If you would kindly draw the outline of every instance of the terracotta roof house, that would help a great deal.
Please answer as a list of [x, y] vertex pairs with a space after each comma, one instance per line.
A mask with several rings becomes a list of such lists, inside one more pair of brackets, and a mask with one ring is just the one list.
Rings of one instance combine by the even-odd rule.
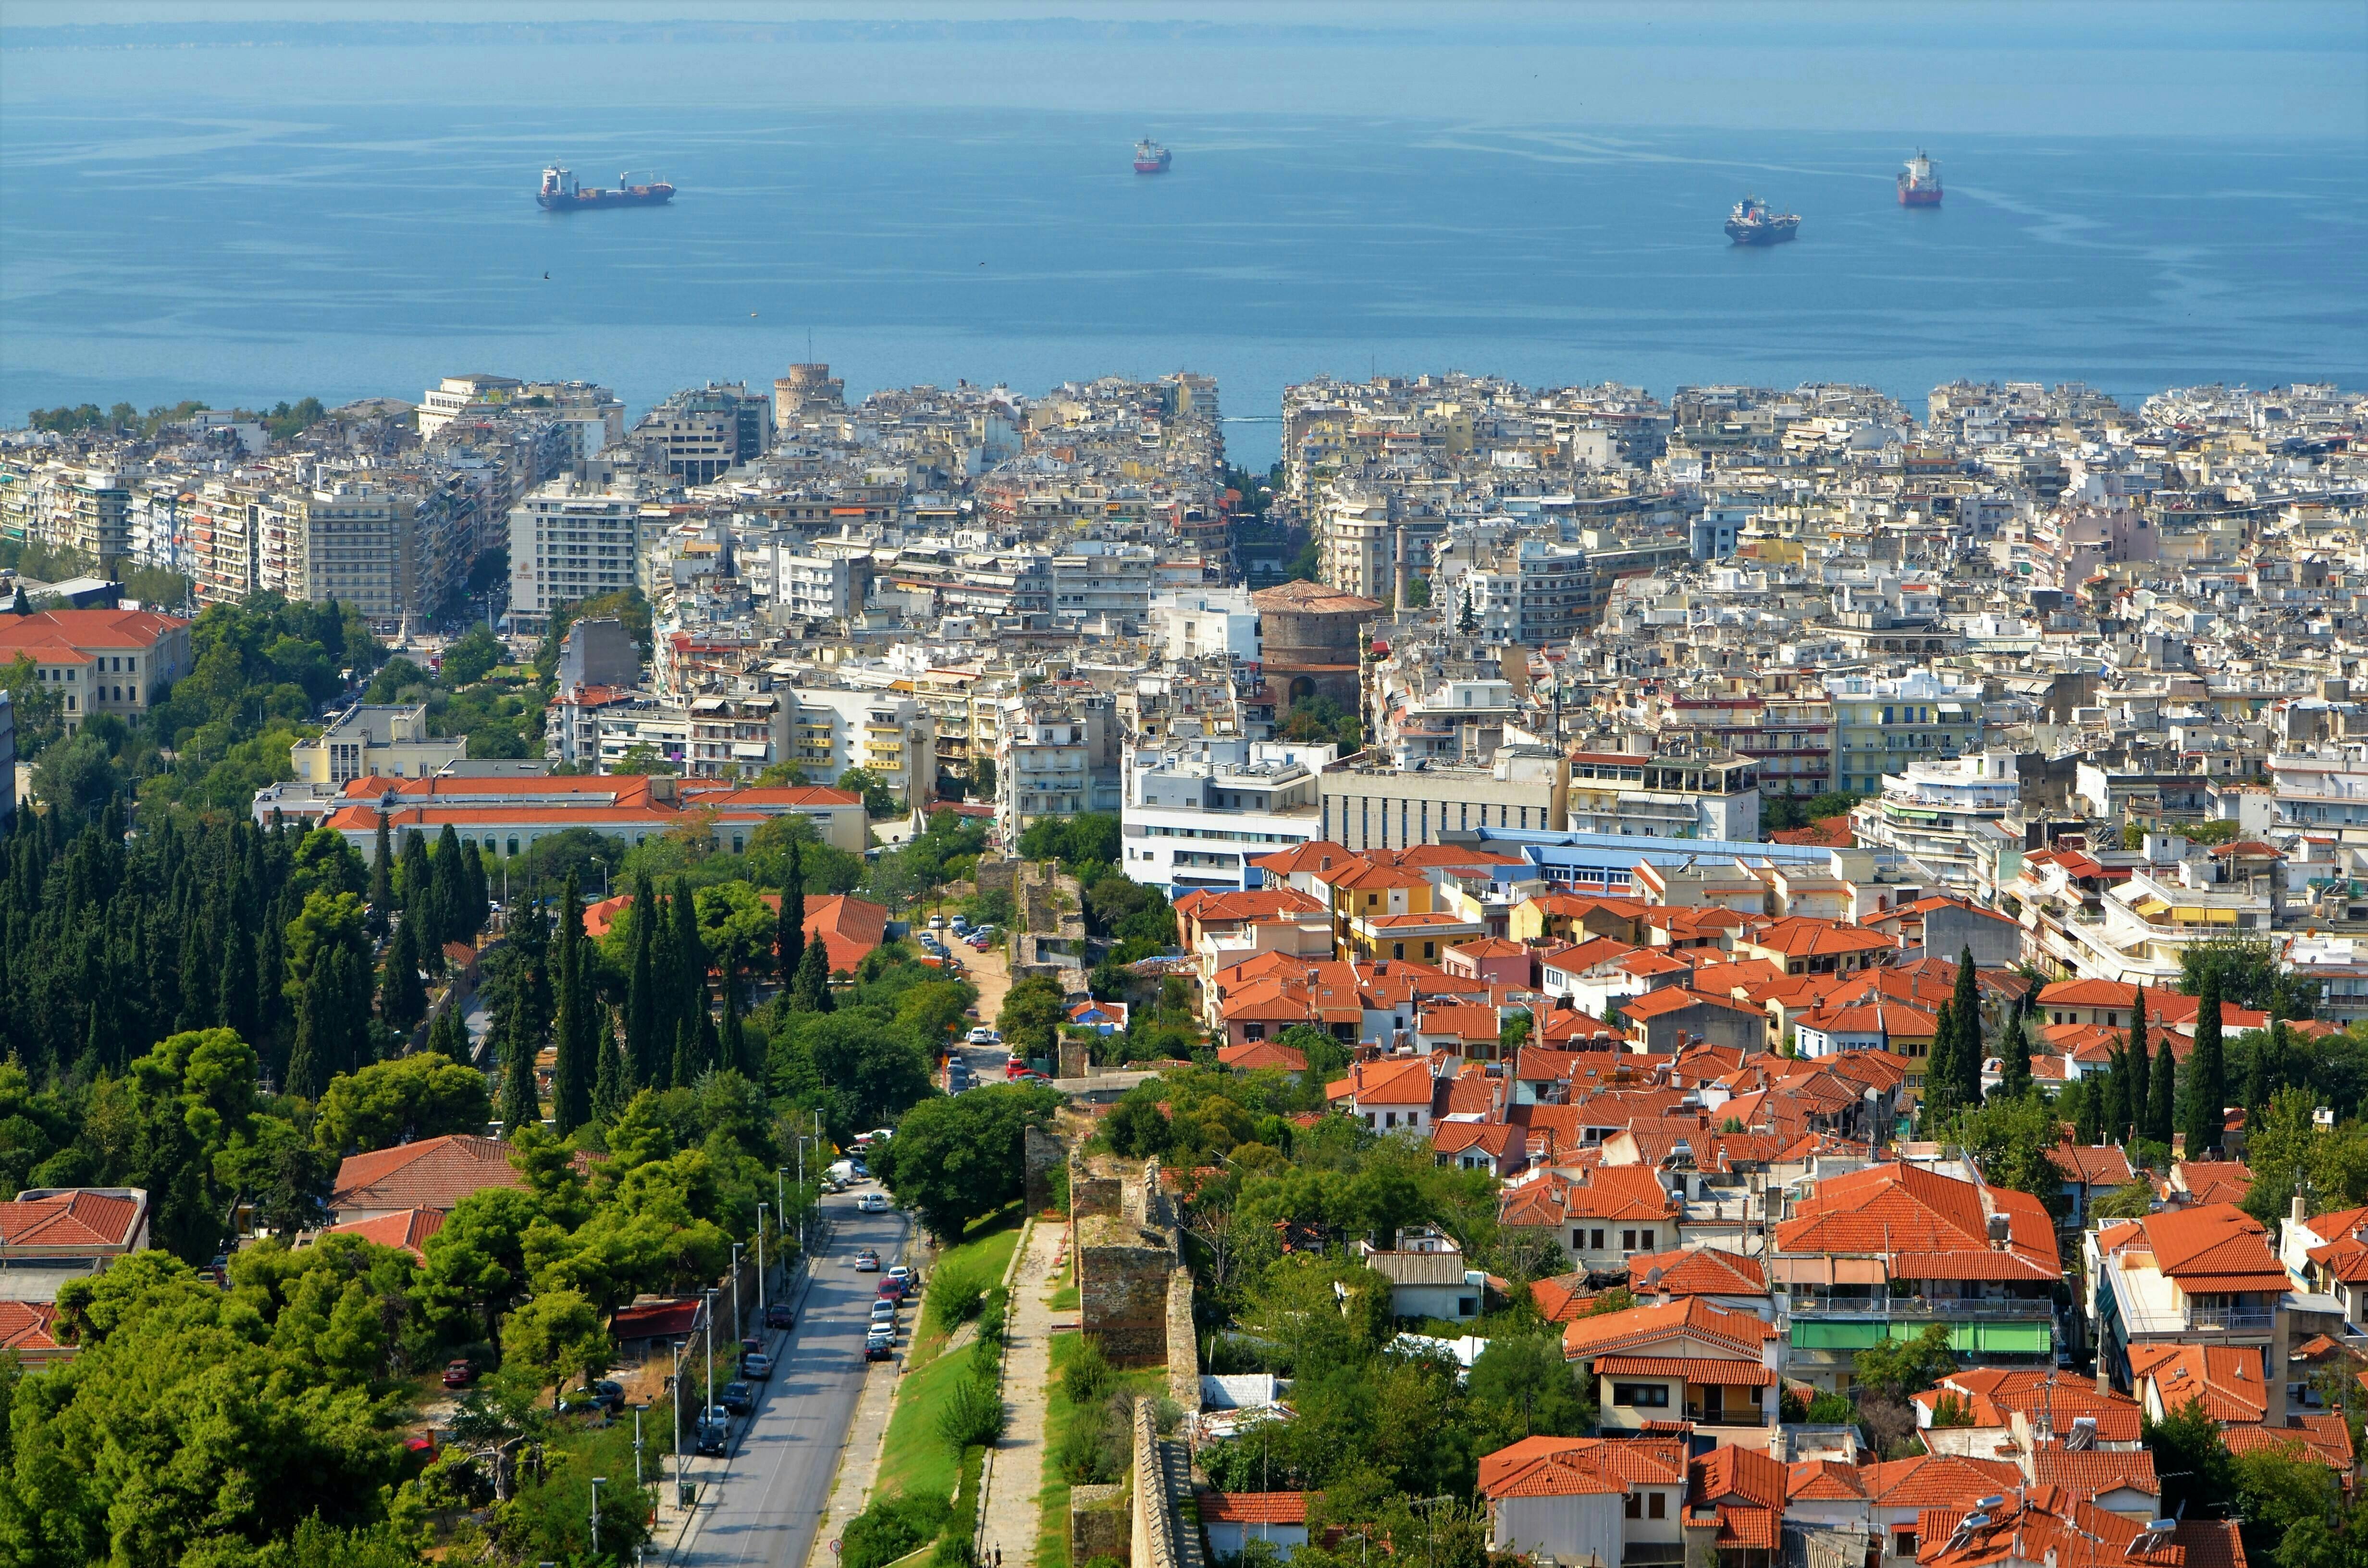
[[1383, 1131], [1402, 1130], [1425, 1134], [1431, 1125], [1436, 1085], [1430, 1057], [1422, 1055], [1409, 1058], [1389, 1058], [1352, 1062], [1348, 1076], [1326, 1087], [1331, 1099], [1369, 1128]]
[[[2037, 1199], [2011, 1189], [1963, 1180], [1922, 1165], [1888, 1163], [1827, 1178], [1777, 1226], [1769, 1264], [1771, 1277], [1788, 1282], [1793, 1304], [1789, 1375], [1825, 1389], [1850, 1373], [1856, 1353], [1884, 1333], [1943, 1322], [1969, 1353], [2049, 1359], [2055, 1351], [2052, 1297], [2063, 1271], [2052, 1219]], [[1868, 1298], [1884, 1299], [1888, 1324], [1868, 1318]]]
[[113, 1259], [150, 1246], [151, 1207], [146, 1190], [129, 1187], [29, 1188], [0, 1205], [0, 1300], [52, 1302], [60, 1287], [68, 1280], [102, 1271]]
[[54, 1332], [57, 1310], [54, 1303], [0, 1298], [0, 1348], [14, 1354], [24, 1370], [35, 1370], [73, 1358], [78, 1346], [58, 1341]]
[[[2208, 1334], [2215, 1350], [2238, 1350], [2251, 1362], [2256, 1385], [2275, 1375], [2276, 1415], [2283, 1415], [2286, 1337], [2281, 1304], [2292, 1283], [2268, 1247], [2261, 1223], [2229, 1204], [2209, 1204], [2158, 1211], [2139, 1221], [2107, 1226], [2085, 1237], [2095, 1293], [2093, 1312], [2107, 1364], [2139, 1388], [2141, 1349], [2187, 1345]], [[2190, 1372], [2202, 1382], [2206, 1369], [2199, 1362]]]
[[424, 1262], [424, 1244], [442, 1228], [446, 1217], [445, 1210], [425, 1208], [415, 1208], [330, 1226], [323, 1234], [353, 1234], [378, 1244], [407, 1251], [417, 1260]]
[[493, 1187], [525, 1187], [525, 1177], [510, 1165], [511, 1146], [505, 1142], [455, 1133], [346, 1158], [339, 1167], [329, 1202], [334, 1223], [342, 1224], [421, 1209], [448, 1211], [471, 1194]]
[[1211, 1553], [1219, 1560], [1240, 1557], [1251, 1540], [1271, 1544], [1279, 1557], [1287, 1560], [1294, 1548], [1307, 1542], [1307, 1494], [1301, 1492], [1225, 1494], [1203, 1489], [1196, 1494], [1199, 1518]]
[[1308, 1064], [1304, 1051], [1269, 1040], [1259, 1040], [1218, 1048], [1218, 1058], [1221, 1065], [1235, 1072], [1249, 1072], [1263, 1069], [1274, 1069], [1295, 1074], [1306, 1072]]
[[1535, 1556], [1549, 1553], [1565, 1562], [1678, 1562], [1688, 1477], [1686, 1445], [1680, 1437], [1633, 1437], [1611, 1439], [1531, 1437], [1480, 1459], [1476, 1488], [1490, 1508], [1492, 1547], [1501, 1552]]
[[1764, 959], [1790, 974], [1846, 974], [1875, 964], [1895, 947], [1892, 938], [1882, 933], [1811, 916], [1788, 916], [1759, 924], [1736, 938], [1733, 950], [1738, 959]]
[[1771, 1318], [1772, 1311], [1765, 1268], [1760, 1259], [1708, 1246], [1655, 1254], [1639, 1254], [1628, 1259], [1628, 1287], [1637, 1301], [1660, 1305], [1680, 1298], [1701, 1297], [1725, 1310]]
[[1667, 1423], [1691, 1422], [1697, 1436], [1765, 1448], [1777, 1415], [1774, 1331], [1755, 1316], [1724, 1312], [1697, 1297], [1665, 1306], [1642, 1306], [1573, 1321], [1563, 1330], [1565, 1359], [1585, 1363], [1598, 1383], [1601, 1431], [1640, 1433], [1666, 1429]]
[[1725, 1568], [1765, 1568], [1779, 1552], [1781, 1526], [1786, 1507], [1787, 1467], [1760, 1450], [1736, 1445], [1723, 1445], [1691, 1461], [1687, 1521], [1699, 1524], [1708, 1516], [1718, 1527], [1712, 1542]]

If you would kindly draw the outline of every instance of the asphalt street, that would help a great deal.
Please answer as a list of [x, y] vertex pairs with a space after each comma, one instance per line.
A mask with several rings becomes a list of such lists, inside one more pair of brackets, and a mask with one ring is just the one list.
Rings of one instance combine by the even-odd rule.
[[[795, 1330], [787, 1336], [783, 1355], [735, 1447], [727, 1474], [709, 1494], [714, 1500], [680, 1562], [719, 1568], [727, 1565], [803, 1565], [807, 1560], [864, 1378], [863, 1344], [879, 1276], [853, 1269], [854, 1255], [867, 1245], [878, 1250], [884, 1267], [900, 1260], [911, 1228], [901, 1212], [861, 1214], [855, 1206], [860, 1194], [879, 1190], [868, 1182], [853, 1192], [825, 1199], [824, 1208], [837, 1228], [826, 1254], [815, 1259]], [[909, 1334], [915, 1306], [905, 1311], [899, 1346]]]

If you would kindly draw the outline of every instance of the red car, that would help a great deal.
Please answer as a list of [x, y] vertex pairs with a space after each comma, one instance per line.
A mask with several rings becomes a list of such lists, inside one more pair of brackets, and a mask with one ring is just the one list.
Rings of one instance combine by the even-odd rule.
[[900, 1302], [906, 1291], [906, 1282], [902, 1278], [889, 1275], [881, 1280], [878, 1293], [881, 1298]]
[[464, 1359], [456, 1359], [448, 1363], [442, 1374], [442, 1384], [449, 1389], [458, 1389], [472, 1386], [478, 1378], [478, 1371], [471, 1361]]

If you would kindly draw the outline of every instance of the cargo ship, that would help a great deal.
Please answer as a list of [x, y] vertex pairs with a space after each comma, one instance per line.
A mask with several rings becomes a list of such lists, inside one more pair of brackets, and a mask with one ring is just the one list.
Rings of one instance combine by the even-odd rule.
[[631, 173], [621, 173], [614, 189], [578, 187], [568, 168], [555, 165], [544, 167], [537, 205], [551, 211], [571, 211], [601, 207], [652, 205], [667, 203], [675, 193], [676, 187], [655, 175], [638, 183]]
[[1133, 167], [1137, 174], [1160, 174], [1168, 171], [1171, 156], [1169, 150], [1154, 141], [1144, 139], [1135, 143]]
[[1735, 206], [1724, 227], [1726, 233], [1736, 244], [1764, 245], [1791, 241], [1795, 237], [1800, 220], [1797, 214], [1774, 212], [1756, 196], [1748, 196]]
[[1897, 199], [1900, 205], [1913, 207], [1938, 207], [1942, 201], [1942, 186], [1939, 167], [1920, 150], [1906, 165], [1897, 176]]

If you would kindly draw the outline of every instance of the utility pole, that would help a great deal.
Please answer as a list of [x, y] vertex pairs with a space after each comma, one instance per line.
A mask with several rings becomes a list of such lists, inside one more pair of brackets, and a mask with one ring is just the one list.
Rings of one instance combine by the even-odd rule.
[[590, 1537], [592, 1552], [597, 1557], [599, 1551], [599, 1517], [598, 1494], [600, 1486], [607, 1483], [608, 1477], [595, 1475], [591, 1480], [591, 1495]]
[[764, 1249], [765, 1219], [768, 1206], [761, 1201], [757, 1205], [757, 1251], [758, 1302], [760, 1324], [764, 1322], [768, 1309]]
[[703, 1392], [700, 1419], [702, 1425], [709, 1419], [714, 1398], [713, 1379], [713, 1320], [716, 1292], [712, 1287], [706, 1290], [706, 1327], [705, 1339], [706, 1359], [706, 1381]]
[[675, 1344], [675, 1373], [673, 1382], [674, 1452], [678, 1506], [688, 1495], [688, 1485], [685, 1476], [685, 1463], [680, 1437], [680, 1394], [682, 1391], [681, 1369], [682, 1358], [688, 1343], [679, 1341]]
[[742, 1315], [740, 1298], [740, 1257], [745, 1244], [736, 1243], [732, 1244], [732, 1291], [734, 1312], [735, 1346], [745, 1336], [745, 1326]]

